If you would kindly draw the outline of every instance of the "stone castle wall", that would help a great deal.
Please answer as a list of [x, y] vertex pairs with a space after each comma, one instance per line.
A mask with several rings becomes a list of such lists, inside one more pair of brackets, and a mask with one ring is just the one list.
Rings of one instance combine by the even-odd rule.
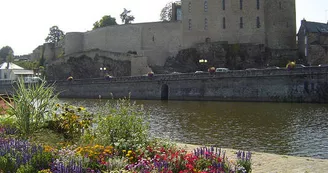
[[[204, 9], [205, 4], [205, 0], [182, 0], [183, 22], [183, 39], [184, 47], [187, 48], [192, 46], [197, 43], [205, 42], [205, 38], [210, 38], [212, 42], [221, 41], [227, 41], [229, 44], [242, 43], [265, 44], [264, 10], [264, 5], [261, 0], [259, 11], [257, 9], [257, 5], [255, 0], [251, 1], [244, 1], [242, 10], [241, 11], [239, 1], [230, 1], [226, 0], [224, 6], [222, 1], [212, 0], [207, 0], [207, 10]], [[260, 20], [260, 28], [257, 27], [257, 16]], [[242, 28], [240, 28], [240, 19], [242, 16]]]
[[264, 5], [265, 15], [264, 23], [265, 31], [265, 45], [270, 48], [277, 49], [296, 49], [296, 11], [295, 0], [266, 0]]
[[136, 51], [138, 55], [149, 57], [149, 64], [162, 65], [165, 63], [167, 57], [178, 52], [181, 46], [181, 22], [159, 22], [157, 23], [151, 23], [131, 24], [115, 26], [111, 26], [100, 28], [84, 33], [67, 33], [65, 40], [65, 45], [64, 47], [66, 55], [97, 49], [104, 51], [125, 53], [129, 51]]
[[131, 92], [131, 99], [161, 99], [163, 95], [167, 94], [169, 100], [211, 100], [234, 101], [261, 101], [284, 102], [315, 102], [328, 103], [328, 83], [327, 79], [328, 73], [328, 68], [322, 68], [314, 67], [312, 68], [302, 68], [289, 71], [285, 69], [264, 70], [244, 71], [231, 71], [227, 73], [221, 73], [207, 74], [209, 73], [197, 74], [193, 73], [176, 75], [156, 75], [152, 77], [143, 76], [114, 78], [111, 80], [97, 79], [99, 80], [77, 80], [72, 82], [60, 81], [56, 81], [56, 88], [65, 92], [60, 93], [62, 97], [82, 98], [96, 98], [100, 95], [104, 98], [111, 98], [111, 93], [116, 98], [128, 97]]

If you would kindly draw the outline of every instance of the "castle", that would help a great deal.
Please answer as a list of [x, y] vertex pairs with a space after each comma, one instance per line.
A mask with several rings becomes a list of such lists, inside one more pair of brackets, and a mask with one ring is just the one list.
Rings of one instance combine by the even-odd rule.
[[[193, 47], [196, 43], [213, 42], [220, 42], [230, 44], [248, 43], [272, 49], [296, 49], [296, 19], [295, 0], [182, 0], [181, 3], [173, 3], [173, 20], [168, 22], [159, 22], [132, 24], [105, 27], [86, 32], [67, 32], [62, 47], [66, 57], [94, 50], [123, 53], [130, 52], [136, 52], [138, 56], [145, 57], [147, 62], [135, 62], [130, 65], [135, 66], [146, 63], [150, 66], [163, 66], [169, 56], [175, 56], [180, 50]], [[49, 53], [49, 56], [53, 56], [54, 51]], [[139, 73], [144, 73], [145, 71]]]

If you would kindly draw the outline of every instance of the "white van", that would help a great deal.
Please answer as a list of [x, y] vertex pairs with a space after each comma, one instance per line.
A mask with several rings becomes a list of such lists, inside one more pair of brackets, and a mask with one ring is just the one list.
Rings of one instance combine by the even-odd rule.
[[228, 72], [230, 70], [227, 68], [216, 68], [215, 72]]

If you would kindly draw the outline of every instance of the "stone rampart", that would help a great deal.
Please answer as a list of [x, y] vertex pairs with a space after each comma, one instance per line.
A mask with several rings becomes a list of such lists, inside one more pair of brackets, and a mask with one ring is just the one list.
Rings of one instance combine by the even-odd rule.
[[[328, 68], [320, 67], [313, 67], [309, 68], [304, 68], [294, 69], [289, 71], [285, 69], [259, 70], [246, 71], [242, 70], [231, 71], [226, 73], [203, 73], [197, 74], [193, 73], [170, 75], [155, 75], [152, 77], [142, 76], [119, 77], [108, 80], [104, 78], [98, 78], [68, 81], [64, 80], [58, 81], [49, 81], [49, 83], [55, 82], [56, 90], [60, 93], [60, 97], [73, 98], [97, 98], [100, 96], [103, 98], [121, 98], [130, 96], [133, 99], [157, 99], [180, 100], [205, 100], [228, 101], [254, 101], [261, 102], [265, 101], [276, 102], [296, 102], [319, 103], [328, 103]], [[11, 93], [10, 85], [6, 85], [0, 88], [0, 93]]]
[[76, 98], [98, 98], [99, 94], [103, 98], [121, 98], [131, 96], [132, 99], [159, 99], [180, 100], [208, 100], [231, 101], [261, 101], [284, 102], [328, 102], [328, 85], [327, 81], [328, 73], [328, 68], [308, 68], [296, 69], [289, 71], [285, 69], [265, 70], [241, 71], [231, 71], [227, 73], [217, 73], [211, 74], [207, 73], [195, 74], [194, 73], [173, 75], [156, 75], [152, 77], [144, 76], [125, 77], [113, 78], [109, 80], [105, 80], [104, 78], [68, 81], [56, 81], [56, 89], [61, 92], [61, 97]]

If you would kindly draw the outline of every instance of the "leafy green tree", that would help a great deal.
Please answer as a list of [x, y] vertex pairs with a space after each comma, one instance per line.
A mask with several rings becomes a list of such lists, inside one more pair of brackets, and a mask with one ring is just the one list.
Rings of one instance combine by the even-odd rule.
[[17, 64], [19, 66], [24, 67], [22, 68], [30, 70], [37, 69], [39, 66], [39, 62], [37, 61], [19, 61], [14, 63]]
[[172, 17], [172, 3], [174, 2], [170, 2], [166, 4], [161, 11], [160, 16], [160, 20], [163, 21], [171, 21]]
[[46, 42], [51, 43], [58, 43], [64, 36], [64, 32], [57, 27], [59, 26], [53, 26], [49, 29], [50, 31], [46, 39], [45, 40]]
[[130, 24], [133, 20], [134, 22], [135, 17], [131, 15], [128, 14], [132, 11], [130, 10], [128, 10], [124, 8], [124, 10], [120, 15], [120, 17], [123, 23], [126, 24]]
[[101, 20], [97, 21], [93, 24], [93, 29], [95, 29], [108, 26], [117, 25], [116, 20], [115, 18], [110, 16], [111, 15], [106, 15], [104, 16], [103, 16]]
[[12, 48], [9, 46], [5, 46], [1, 48], [0, 51], [0, 62], [8, 61], [7, 60], [8, 56], [11, 56], [9, 57], [13, 56], [14, 52]]

